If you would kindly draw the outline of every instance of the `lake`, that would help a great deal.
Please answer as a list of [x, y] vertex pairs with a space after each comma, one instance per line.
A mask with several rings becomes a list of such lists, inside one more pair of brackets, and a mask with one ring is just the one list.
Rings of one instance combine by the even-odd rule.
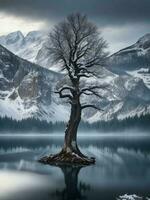
[[78, 167], [57, 167], [40, 164], [37, 160], [43, 156], [51, 153], [55, 153], [60, 150], [63, 143], [63, 136], [58, 135], [53, 133], [53, 135], [49, 135], [45, 134], [41, 135], [0, 135], [0, 200], [49, 200], [53, 199], [68, 200], [78, 200], [82, 199], [93, 200], [110, 200], [117, 199], [120, 195], [129, 194], [136, 194], [139, 196], [150, 197], [150, 136], [146, 135], [131, 135], [125, 136], [125, 134], [121, 135], [106, 134], [100, 135], [89, 134], [89, 136], [84, 135], [80, 135], [78, 139], [80, 147], [83, 153], [96, 158], [96, 164], [94, 165], [80, 168]]

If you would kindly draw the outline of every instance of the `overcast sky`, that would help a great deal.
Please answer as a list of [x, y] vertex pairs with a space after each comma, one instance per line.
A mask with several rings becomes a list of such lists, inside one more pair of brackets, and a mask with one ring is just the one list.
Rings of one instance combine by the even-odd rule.
[[60, 21], [67, 15], [73, 12], [80, 12], [86, 14], [89, 18], [91, 20], [96, 23], [101, 30], [102, 34], [109, 44], [109, 48], [111, 53], [116, 51], [129, 45], [137, 41], [137, 39], [147, 33], [150, 33], [150, 0], [0, 0], [0, 35], [19, 30], [26, 34], [27, 32], [32, 30], [49, 29], [56, 23]]

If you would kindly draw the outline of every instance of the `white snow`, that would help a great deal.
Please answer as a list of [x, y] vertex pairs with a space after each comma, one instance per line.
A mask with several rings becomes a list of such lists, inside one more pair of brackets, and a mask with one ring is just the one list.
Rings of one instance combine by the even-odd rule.
[[46, 105], [42, 106], [42, 108], [41, 109], [43, 113], [42, 114], [42, 119], [44, 120], [54, 122], [52, 123], [59, 122], [64, 122], [68, 121], [69, 117], [69, 112], [70, 114], [68, 106], [63, 105], [61, 104], [57, 104], [54, 102], [52, 102], [51, 105], [45, 106]]
[[144, 198], [139, 196], [138, 196], [135, 194], [130, 194], [132, 195], [124, 194], [126, 195], [118, 196], [120, 197], [116, 199], [119, 200], [141, 200]]
[[135, 116], [141, 116], [142, 114], [146, 114], [150, 113], [150, 109], [147, 107], [146, 109], [145, 107], [141, 105], [140, 107], [140, 105], [134, 109], [126, 110], [126, 111], [119, 114], [118, 114], [117, 118], [121, 120], [126, 118], [131, 117], [131, 118]]
[[30, 106], [32, 107], [26, 108], [25, 108], [23, 100], [19, 97], [18, 96], [16, 100], [15, 98], [15, 101], [8, 98], [5, 98], [5, 100], [1, 100], [0, 98], [0, 109], [1, 113], [0, 114], [3, 118], [4, 117], [6, 116], [14, 119], [19, 120], [33, 116], [32, 115], [32, 113], [36, 112], [37, 108], [35, 105]]
[[[95, 77], [87, 79], [83, 78], [81, 85], [84, 86], [103, 85], [107, 84], [110, 86], [105, 90], [99, 90], [100, 95], [104, 97], [104, 99], [100, 99], [92, 96], [83, 96], [82, 99], [83, 103], [89, 102], [101, 108], [101, 104], [104, 111], [97, 111], [92, 109], [88, 110], [83, 114], [83, 118], [91, 123], [101, 120], [109, 120], [116, 116], [120, 119], [131, 116], [140, 115], [143, 113], [150, 112], [150, 107], [147, 103], [146, 104], [133, 105], [132, 109], [125, 106], [125, 101], [129, 101], [129, 106], [132, 99], [129, 98], [132, 97], [132, 93], [133, 91], [140, 103], [141, 94], [144, 91], [149, 91], [144, 88], [146, 84], [149, 89], [150, 87], [150, 78], [149, 67], [131, 71], [127, 71], [127, 75], [120, 75], [113, 73], [107, 69], [102, 67], [97, 69], [96, 73], [100, 72], [100, 76], [98, 79]], [[44, 74], [43, 88], [37, 92], [33, 99], [21, 99], [18, 94], [18, 97], [12, 101], [9, 97], [15, 90], [16, 94], [19, 86], [23, 84], [23, 88], [27, 88], [32, 82], [33, 78], [38, 78], [40, 74], [39, 71], [34, 70], [34, 66], [32, 67], [33, 72], [30, 71], [30, 65], [26, 65], [26, 61], [22, 62], [22, 67], [27, 67], [29, 72], [21, 81], [20, 85], [13, 89], [0, 90], [0, 115], [3, 116], [7, 115], [9, 117], [19, 120], [25, 118], [34, 116], [38, 118], [43, 119], [54, 122], [59, 121], [67, 121], [69, 117], [70, 108], [64, 102], [62, 103], [58, 96], [57, 96], [51, 91], [54, 91], [54, 86], [58, 80], [52, 72], [51, 76]], [[15, 33], [5, 36], [0, 37], [0, 43], [4, 43], [8, 42], [7, 46], [10, 50], [15, 51], [16, 54], [33, 62], [38, 62], [37, 55], [42, 48], [45, 41], [46, 36], [39, 32], [29, 32], [25, 37], [19, 32]], [[41, 97], [44, 93], [45, 97], [48, 91], [50, 100], [49, 102], [43, 98], [39, 103], [37, 99]], [[41, 63], [45, 62], [45, 66], [48, 61], [48, 57], [43, 57], [43, 52], [41, 52]], [[2, 70], [0, 73], [0, 79], [4, 80], [10, 83], [12, 83], [4, 76]], [[9, 52], [5, 51], [1, 46], [1, 53], [9, 56]], [[47, 83], [51, 85], [50, 91], [45, 90], [45, 83], [48, 88]], [[138, 95], [135, 90], [134, 90], [138, 85], [141, 90]], [[35, 84], [37, 84], [35, 88], [39, 88], [38, 81], [39, 80], [35, 79]], [[7, 67], [11, 67], [7, 62], [3, 64]], [[56, 67], [58, 70], [58, 64], [53, 68], [56, 72]], [[148, 92], [147, 98], [146, 102], [150, 100]], [[145, 84], [139, 82], [142, 78]], [[138, 48], [134, 46], [131, 48], [135, 50]], [[32, 93], [32, 88], [28, 88], [31, 90]], [[124, 57], [123, 59], [129, 59]]]
[[145, 84], [149, 89], [150, 87], [150, 75], [149, 68], [142, 68], [141, 66], [141, 68], [137, 70], [127, 71], [128, 74], [133, 76], [134, 77], [141, 79], [142, 79]]
[[11, 51], [15, 54], [22, 58], [32, 62], [36, 62], [36, 57], [38, 53], [38, 52], [42, 47], [43, 44], [46, 39], [46, 33], [38, 31], [34, 31], [30, 32], [25, 36], [19, 31], [13, 33], [11, 33], [5, 36], [1, 36], [0, 39], [0, 44], [2, 45]]

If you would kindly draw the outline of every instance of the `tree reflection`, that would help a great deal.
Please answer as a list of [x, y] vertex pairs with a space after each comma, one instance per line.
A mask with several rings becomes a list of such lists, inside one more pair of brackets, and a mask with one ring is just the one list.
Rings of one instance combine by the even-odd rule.
[[53, 198], [54, 196], [58, 199], [65, 200], [83, 200], [87, 199], [87, 198], [85, 193], [90, 190], [90, 186], [82, 182], [79, 182], [78, 180], [78, 176], [80, 171], [82, 167], [80, 166], [62, 166], [60, 167], [64, 175], [65, 188], [60, 191], [61, 190], [56, 190], [53, 194]]

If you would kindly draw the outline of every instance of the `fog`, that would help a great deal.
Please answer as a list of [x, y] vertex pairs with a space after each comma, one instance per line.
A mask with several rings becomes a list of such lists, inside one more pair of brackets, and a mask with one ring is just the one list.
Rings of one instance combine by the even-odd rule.
[[[128, 136], [133, 136], [133, 137], [138, 135], [139, 136], [150, 136], [150, 134], [148, 130], [139, 129], [133, 128], [135, 129], [127, 129], [120, 131], [104, 131], [92, 130], [94, 131], [88, 130], [79, 130], [78, 133], [78, 137], [91, 137], [112, 136], [123, 136], [121, 137]], [[65, 135], [65, 131], [64, 130], [60, 131], [54, 131], [56, 130], [51, 131], [47, 131], [43, 132], [37, 131], [19, 131], [15, 132], [7, 131], [0, 131], [0, 136], [8, 136], [6, 137], [13, 136], [17, 137], [15, 136], [30, 137], [28, 136], [32, 137], [36, 136], [37, 137], [63, 137]]]

